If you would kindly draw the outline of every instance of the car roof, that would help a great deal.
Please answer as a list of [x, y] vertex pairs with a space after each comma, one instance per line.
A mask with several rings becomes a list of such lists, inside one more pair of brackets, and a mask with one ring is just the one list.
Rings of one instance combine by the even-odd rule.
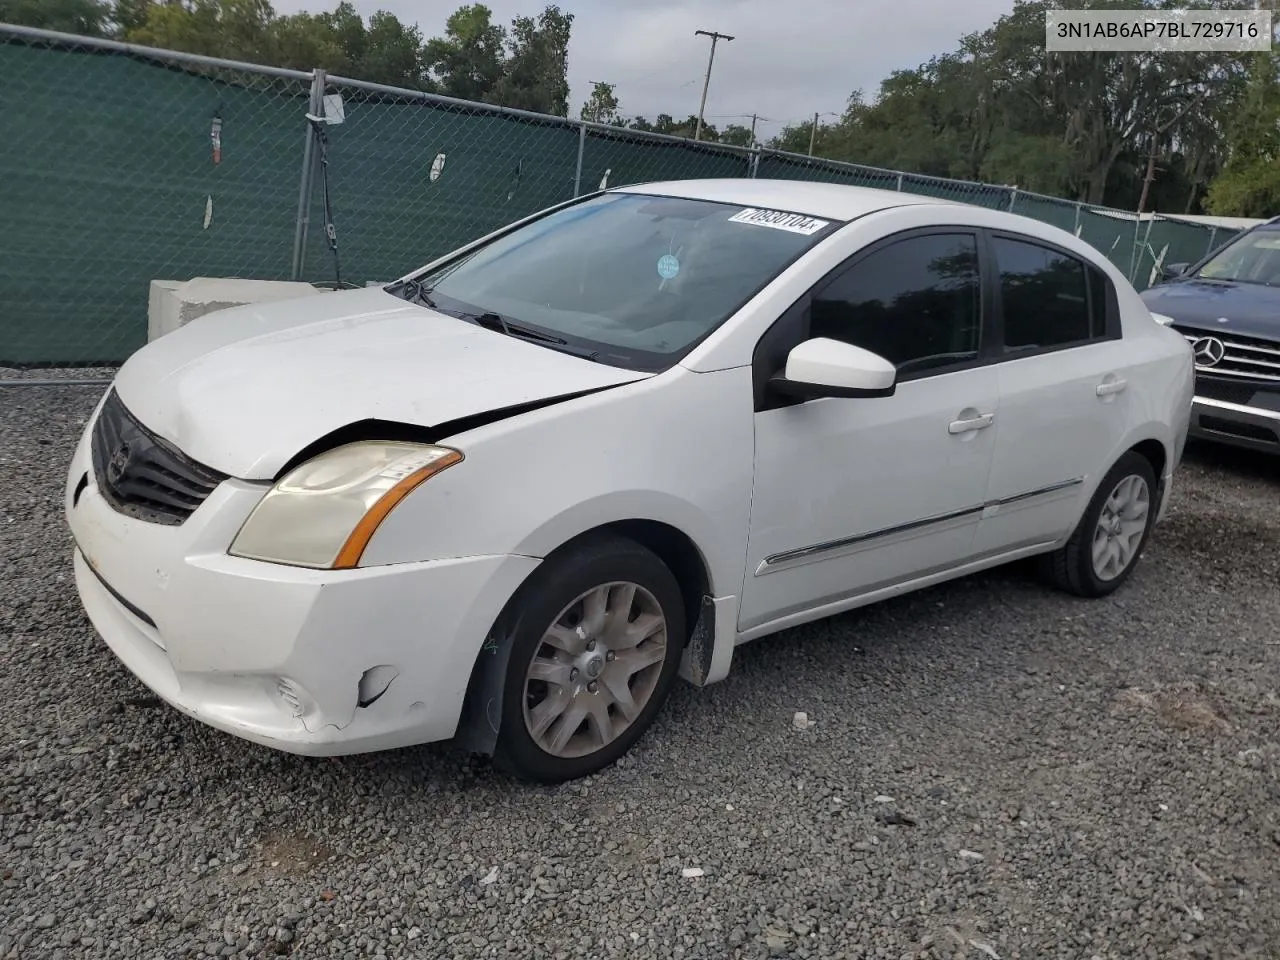
[[887, 190], [842, 184], [774, 179], [724, 178], [714, 179], [668, 181], [629, 185], [616, 188], [612, 191], [695, 199], [790, 212], [843, 221], [848, 221], [878, 210], [900, 206], [927, 204], [963, 206], [954, 201]]

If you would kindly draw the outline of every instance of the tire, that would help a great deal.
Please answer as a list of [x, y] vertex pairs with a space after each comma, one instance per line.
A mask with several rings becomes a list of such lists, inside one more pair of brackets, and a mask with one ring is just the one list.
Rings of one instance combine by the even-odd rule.
[[[1049, 581], [1062, 590], [1087, 598], [1100, 598], [1117, 590], [1131, 575], [1138, 563], [1150, 535], [1159, 505], [1156, 479], [1150, 462], [1140, 454], [1130, 451], [1125, 453], [1103, 478], [1071, 537], [1064, 546], [1043, 558], [1042, 569]], [[1119, 524], [1115, 519], [1113, 508], [1117, 502], [1129, 505], [1122, 508]], [[1139, 492], [1145, 496], [1145, 509], [1138, 517]], [[1102, 553], [1105, 563], [1095, 562], [1095, 546]], [[1141, 518], [1141, 529], [1126, 525], [1136, 523]]]
[[[672, 572], [652, 551], [623, 537], [595, 537], [548, 559], [523, 586], [501, 618], [499, 629], [512, 643], [502, 693], [502, 715], [493, 759], [496, 767], [521, 780], [551, 784], [579, 778], [607, 768], [627, 752], [644, 733], [664, 703], [677, 674], [687, 635], [682, 592]], [[631, 628], [624, 630], [619, 612], [625, 608]]]

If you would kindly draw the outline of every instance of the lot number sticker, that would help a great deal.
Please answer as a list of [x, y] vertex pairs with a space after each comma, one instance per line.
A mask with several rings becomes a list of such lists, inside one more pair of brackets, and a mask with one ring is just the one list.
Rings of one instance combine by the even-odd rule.
[[729, 222], [742, 223], [763, 226], [809, 236], [828, 226], [829, 222], [804, 215], [765, 209], [747, 208], [729, 218]]
[[661, 257], [657, 262], [657, 271], [660, 277], [666, 280], [672, 279], [677, 276], [680, 270], [680, 264], [678, 259], [674, 255], [668, 254]]

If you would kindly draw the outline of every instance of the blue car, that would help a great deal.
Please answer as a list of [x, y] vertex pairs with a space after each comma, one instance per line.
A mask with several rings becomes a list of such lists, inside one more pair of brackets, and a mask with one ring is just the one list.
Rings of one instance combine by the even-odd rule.
[[1195, 264], [1171, 264], [1165, 268], [1163, 281], [1143, 292], [1141, 297], [1159, 321], [1173, 327], [1192, 344], [1196, 367], [1196, 388], [1190, 430], [1191, 436], [1271, 453], [1280, 453], [1280, 216], [1250, 229]]

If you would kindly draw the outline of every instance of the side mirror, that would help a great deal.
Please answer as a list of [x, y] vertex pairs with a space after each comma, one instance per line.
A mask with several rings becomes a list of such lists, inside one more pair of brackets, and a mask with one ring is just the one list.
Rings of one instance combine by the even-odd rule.
[[1161, 278], [1166, 281], [1176, 279], [1184, 275], [1191, 265], [1184, 262], [1168, 264], [1163, 267], [1161, 273]]
[[848, 398], [871, 398], [892, 396], [896, 389], [897, 370], [891, 362], [872, 352], [853, 345], [827, 338], [814, 338], [801, 343], [790, 351], [783, 373], [770, 378], [769, 387], [781, 394], [806, 400], [825, 397]]

